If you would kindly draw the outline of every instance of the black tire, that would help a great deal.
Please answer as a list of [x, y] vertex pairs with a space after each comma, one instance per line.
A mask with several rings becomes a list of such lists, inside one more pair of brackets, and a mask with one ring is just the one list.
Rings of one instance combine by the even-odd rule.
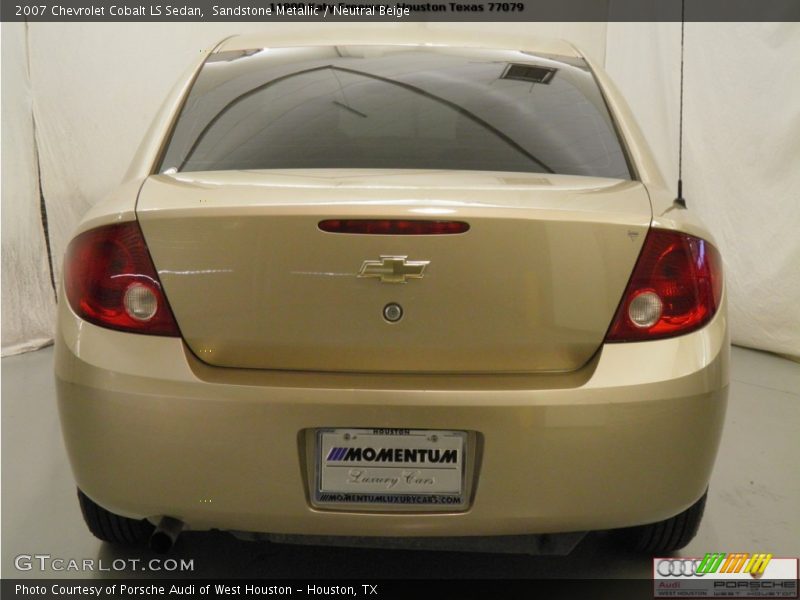
[[707, 489], [702, 497], [694, 504], [683, 512], [671, 518], [658, 522], [619, 530], [619, 536], [623, 544], [628, 548], [637, 552], [653, 555], [661, 555], [678, 550], [686, 546], [695, 537], [702, 519], [708, 493]]
[[137, 520], [118, 515], [107, 510], [98, 505], [89, 498], [79, 489], [78, 496], [82, 514], [85, 522], [91, 533], [99, 539], [113, 544], [128, 545], [141, 545], [147, 542], [154, 529], [153, 525], [146, 520]]

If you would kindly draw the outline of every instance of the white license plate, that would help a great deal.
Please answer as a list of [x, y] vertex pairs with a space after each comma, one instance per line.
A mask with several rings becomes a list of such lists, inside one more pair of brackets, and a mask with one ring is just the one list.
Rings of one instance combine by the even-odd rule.
[[317, 431], [317, 489], [316, 499], [318, 503], [421, 505], [462, 505], [464, 500], [466, 432], [456, 431], [392, 429], [331, 429]]

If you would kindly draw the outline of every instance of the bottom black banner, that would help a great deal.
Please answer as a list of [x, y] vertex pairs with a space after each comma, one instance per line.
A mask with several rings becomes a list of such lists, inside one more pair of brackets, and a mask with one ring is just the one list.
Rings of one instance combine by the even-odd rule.
[[335, 597], [364, 598], [385, 600], [427, 597], [448, 598], [544, 598], [597, 599], [653, 599], [653, 580], [584, 579], [468, 580], [431, 580], [419, 579], [397, 580], [329, 580], [321, 581], [299, 580], [123, 580], [41, 579], [37, 580], [2, 579], [2, 600], [25, 598], [51, 598], [63, 600], [71, 598], [128, 599], [186, 598], [201, 599], [228, 598], [254, 599], [288, 597], [314, 599]]

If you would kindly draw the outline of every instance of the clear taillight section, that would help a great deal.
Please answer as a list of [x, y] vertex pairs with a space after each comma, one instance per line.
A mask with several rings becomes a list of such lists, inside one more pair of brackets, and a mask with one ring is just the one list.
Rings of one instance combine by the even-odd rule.
[[64, 279], [67, 298], [74, 312], [83, 319], [100, 326], [123, 331], [164, 336], [179, 336], [180, 333], [162, 288], [137, 221], [99, 227], [82, 233], [72, 240], [67, 250], [64, 268]]
[[719, 307], [722, 291], [722, 265], [719, 253], [709, 242], [695, 236], [668, 230], [650, 229], [631, 278], [606, 339], [607, 342], [642, 341], [677, 336], [699, 329], [711, 320]]

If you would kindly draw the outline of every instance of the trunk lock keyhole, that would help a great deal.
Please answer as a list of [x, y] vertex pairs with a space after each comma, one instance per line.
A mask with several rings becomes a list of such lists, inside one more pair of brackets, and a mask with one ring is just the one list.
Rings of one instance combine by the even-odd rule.
[[384, 307], [383, 311], [383, 315], [385, 319], [389, 322], [393, 323], [399, 321], [403, 316], [403, 309], [399, 304], [395, 303], [389, 303]]

